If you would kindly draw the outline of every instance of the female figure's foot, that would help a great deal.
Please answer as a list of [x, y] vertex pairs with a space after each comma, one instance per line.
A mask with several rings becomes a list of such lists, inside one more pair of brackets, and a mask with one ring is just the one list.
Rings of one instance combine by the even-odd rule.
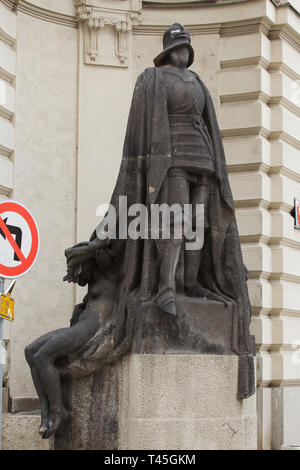
[[51, 418], [50, 418], [48, 427], [45, 431], [42, 436], [43, 439], [48, 439], [57, 432], [60, 427], [67, 422], [70, 417], [70, 413], [64, 408], [63, 409], [57, 412], [53, 413], [53, 417]]
[[39, 428], [39, 431], [38, 431], [41, 437], [43, 437], [48, 428], [47, 427], [47, 426], [41, 424]]
[[46, 412], [42, 407], [41, 421], [40, 428], [39, 426], [39, 431], [38, 431], [41, 436], [43, 436], [46, 431], [47, 431], [49, 423], [49, 409], [47, 408]]

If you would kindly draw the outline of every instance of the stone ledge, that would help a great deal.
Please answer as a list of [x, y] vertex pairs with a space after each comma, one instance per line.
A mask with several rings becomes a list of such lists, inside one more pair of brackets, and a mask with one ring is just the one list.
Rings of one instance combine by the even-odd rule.
[[2, 450], [49, 450], [49, 441], [42, 439], [38, 433], [38, 429], [40, 422], [40, 415], [12, 414], [3, 414], [2, 419]]
[[33, 412], [40, 409], [39, 400], [37, 397], [10, 397], [9, 409], [13, 414], [27, 412]]

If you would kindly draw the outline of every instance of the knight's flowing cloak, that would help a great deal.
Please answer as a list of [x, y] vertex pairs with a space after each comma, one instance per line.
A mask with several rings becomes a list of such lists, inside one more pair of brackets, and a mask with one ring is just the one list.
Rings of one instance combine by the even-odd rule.
[[[254, 394], [255, 388], [253, 354], [255, 354], [252, 338], [249, 332], [251, 314], [246, 279], [246, 271], [243, 262], [239, 237], [222, 141], [213, 103], [209, 91], [197, 74], [195, 74], [204, 91], [206, 104], [202, 115], [209, 131], [214, 149], [215, 167], [215, 183], [212, 189], [212, 203], [209, 214], [209, 234], [205, 243], [204, 265], [198, 278], [201, 284], [230, 303], [233, 311], [232, 350], [239, 355], [239, 371], [238, 398], [242, 399]], [[171, 165], [171, 149], [166, 90], [164, 84], [164, 76], [159, 68], [148, 68], [138, 77], [134, 91], [128, 121], [121, 164], [117, 181], [111, 201], [118, 212], [119, 196], [128, 196], [128, 207], [132, 204], [141, 203], [150, 208], [150, 204], [161, 202], [161, 188], [167, 182], [166, 174]], [[111, 336], [107, 336], [102, 332], [91, 343], [90, 349], [85, 355], [86, 361], [91, 361], [99, 367], [104, 363], [113, 362], [125, 353], [129, 351], [136, 331], [135, 320], [142, 302], [151, 298], [157, 289], [158, 275], [158, 264], [154, 240], [135, 240], [127, 238], [118, 252], [117, 262], [123, 271], [123, 277], [117, 290], [116, 306], [112, 316], [112, 326], [109, 330]], [[111, 240], [112, 253], [116, 241]]]

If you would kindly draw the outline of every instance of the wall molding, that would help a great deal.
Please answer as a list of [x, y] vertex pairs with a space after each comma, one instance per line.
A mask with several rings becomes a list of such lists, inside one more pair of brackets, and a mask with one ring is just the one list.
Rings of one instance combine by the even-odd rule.
[[0, 65], [0, 78], [10, 83], [12, 83], [15, 78], [15, 76], [16, 75], [12, 74], [6, 70]]
[[[212, 23], [210, 24], [195, 25], [191, 25], [185, 24], [191, 35], [196, 34], [219, 34], [222, 27], [222, 23]], [[170, 25], [169, 24], [163, 25], [147, 25], [139, 24], [133, 28], [133, 35], [162, 35]]]
[[[116, 49], [119, 50], [120, 60], [122, 62], [124, 54], [121, 50], [124, 46], [126, 35], [133, 30], [133, 34], [153, 35], [162, 34], [169, 25], [141, 25], [141, 16], [142, 8], [157, 7], [160, 5], [165, 7], [172, 6], [179, 8], [185, 8], [192, 4], [200, 7], [226, 5], [227, 2], [218, 3], [217, 0], [197, 0], [176, 2], [169, 4], [160, 1], [147, 1], [135, 0], [132, 4], [133, 10], [129, 11], [119, 9], [111, 10], [101, 7], [89, 6], [88, 0], [74, 0], [76, 12], [76, 16], [72, 16], [52, 11], [33, 5], [25, 0], [0, 0], [3, 4], [11, 10], [21, 12], [42, 20], [75, 28], [77, 28], [80, 21], [87, 19], [91, 12], [96, 18], [101, 16], [104, 18], [100, 22], [100, 26], [95, 25], [91, 25], [91, 35], [95, 34], [95, 29], [104, 27], [103, 24], [115, 24], [118, 39], [115, 41], [119, 43]], [[287, 24], [272, 24], [267, 18], [257, 18], [249, 21], [239, 21], [227, 23], [214, 23], [203, 25], [186, 25], [192, 34], [219, 34], [222, 36], [229, 36], [250, 34], [261, 31], [271, 39], [282, 38], [289, 42], [293, 47], [300, 48], [300, 34]], [[1, 37], [4, 41], [12, 45], [15, 40], [7, 35], [7, 38]], [[245, 3], [245, 0], [237, 0], [236, 3]], [[119, 22], [114, 18], [119, 14]], [[94, 13], [101, 11], [102, 15]], [[111, 11], [115, 14], [110, 15]], [[99, 31], [95, 35], [99, 35]]]
[[299, 50], [300, 48], [300, 33], [299, 33], [295, 30], [288, 24], [276, 24], [271, 27], [269, 34], [269, 39], [273, 40], [276, 39], [283, 39], [285, 40], [292, 45], [295, 49]]
[[29, 3], [24, 0], [1, 0], [1, 2], [11, 10], [16, 12], [19, 11], [26, 14], [41, 20], [58, 24], [70, 27], [77, 28], [78, 26], [78, 21], [76, 17], [59, 13], [36, 6]]
[[[271, 40], [279, 38], [285, 39], [287, 41], [294, 47], [298, 49], [300, 45], [300, 34], [287, 24], [274, 24], [272, 21], [265, 17], [259, 17], [247, 20], [233, 21], [225, 23], [214, 23], [197, 25], [185, 24], [191, 34], [218, 34], [223, 37], [229, 37], [253, 34], [260, 32], [266, 35]], [[139, 24], [134, 28], [133, 35], [162, 35], [169, 26], [170, 25], [147, 25]]]
[[[269, 32], [272, 25], [271, 21], [263, 17], [239, 21], [233, 21], [226, 23], [215, 23], [195, 25], [191, 24], [185, 24], [185, 25], [191, 34], [218, 34], [221, 36], [238, 36], [257, 33], [258, 32], [262, 32], [267, 35]], [[143, 34], [148, 35], [152, 34], [154, 35], [163, 34], [170, 25], [145, 25], [141, 24], [134, 28], [134, 34]]]
[[0, 40], [1, 40], [5, 43], [10, 46], [14, 46], [16, 43], [16, 38], [15, 38], [10, 35], [0, 27]]
[[214, 6], [221, 6], [227, 3], [244, 3], [252, 0], [232, 0], [224, 1], [220, 2], [219, 0], [173, 0], [172, 2], [160, 0], [143, 0], [143, 8], [154, 8], [159, 9], [157, 8], [171, 9], [178, 8], [176, 9], [189, 8], [198, 8]]

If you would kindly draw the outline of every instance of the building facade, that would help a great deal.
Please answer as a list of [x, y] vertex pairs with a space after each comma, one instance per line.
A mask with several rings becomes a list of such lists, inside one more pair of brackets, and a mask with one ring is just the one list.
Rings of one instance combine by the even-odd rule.
[[250, 273], [248, 284], [252, 308], [252, 333], [256, 335], [257, 351], [257, 383], [258, 449], [276, 449], [300, 445], [300, 234], [294, 227], [294, 220], [290, 214], [295, 198], [300, 199], [300, 63], [299, 56], [300, 34], [300, 0], [280, 1], [266, 0], [0, 0], [0, 200], [14, 199], [29, 208], [38, 223], [41, 240], [39, 258], [30, 273], [18, 280], [14, 291], [16, 319], [13, 324], [5, 324], [6, 361], [3, 394], [6, 411], [18, 412], [34, 408], [36, 400], [30, 373], [24, 357], [24, 347], [41, 334], [68, 325], [74, 303], [82, 297], [83, 290], [61, 282], [65, 272], [64, 249], [89, 237], [98, 222], [97, 206], [110, 200], [119, 167], [130, 102], [136, 77], [146, 68], [153, 66], [153, 59], [161, 50], [162, 34], [170, 24], [180, 21], [190, 30], [195, 54], [194, 71], [198, 73], [212, 94], [222, 134], [245, 263]]

